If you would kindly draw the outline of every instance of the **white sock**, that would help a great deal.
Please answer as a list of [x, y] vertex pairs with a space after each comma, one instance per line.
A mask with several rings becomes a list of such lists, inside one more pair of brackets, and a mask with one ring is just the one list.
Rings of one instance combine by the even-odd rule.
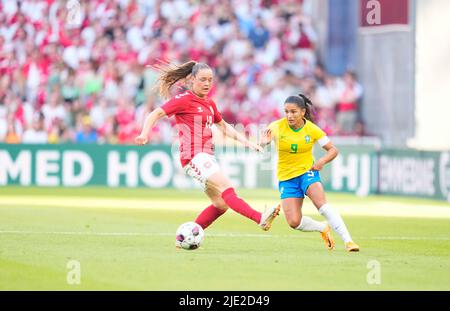
[[328, 222], [331, 227], [340, 237], [345, 243], [352, 241], [352, 239], [349, 233], [343, 220], [337, 211], [335, 211], [329, 204], [325, 204], [319, 209], [319, 213], [326, 218]]
[[316, 221], [311, 218], [307, 216], [302, 216], [302, 217], [300, 225], [296, 228], [294, 229], [306, 232], [312, 232], [316, 231], [321, 232], [326, 228], [326, 225], [323, 223]]

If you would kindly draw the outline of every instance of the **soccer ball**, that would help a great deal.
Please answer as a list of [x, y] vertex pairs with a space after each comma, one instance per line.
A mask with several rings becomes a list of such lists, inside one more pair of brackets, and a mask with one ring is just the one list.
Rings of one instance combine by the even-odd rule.
[[194, 222], [188, 222], [183, 224], [177, 229], [176, 234], [176, 247], [182, 248], [188, 250], [192, 250], [196, 249], [200, 246], [204, 239], [204, 232], [201, 226]]

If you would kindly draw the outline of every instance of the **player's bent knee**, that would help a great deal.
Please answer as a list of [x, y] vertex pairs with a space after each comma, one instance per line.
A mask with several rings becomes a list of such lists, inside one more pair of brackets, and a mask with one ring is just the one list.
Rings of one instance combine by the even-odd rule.
[[217, 200], [219, 201], [214, 201], [212, 202], [214, 206], [215, 207], [220, 210], [225, 211], [228, 209], [228, 205], [222, 200]]
[[227, 211], [229, 207], [227, 205], [219, 206], [214, 205], [217, 209], [223, 211], [221, 212], [225, 212]]
[[230, 181], [220, 172], [217, 172], [211, 176], [207, 179], [207, 184], [210, 188], [219, 193], [222, 193], [229, 188], [233, 187]]
[[229, 184], [223, 183], [217, 183], [210, 181], [207, 182], [207, 187], [217, 193], [219, 193], [221, 194], [226, 190], [231, 187]]
[[289, 226], [293, 229], [295, 229], [299, 227], [301, 222], [301, 219], [288, 219], [287, 221]]

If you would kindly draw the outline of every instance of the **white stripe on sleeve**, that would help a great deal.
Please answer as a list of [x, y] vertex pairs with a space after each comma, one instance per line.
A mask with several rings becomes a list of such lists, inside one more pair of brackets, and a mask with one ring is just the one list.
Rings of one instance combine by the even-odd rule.
[[322, 147], [330, 142], [330, 138], [329, 140], [328, 136], [323, 136], [325, 137], [320, 138], [318, 141], [321, 147]]

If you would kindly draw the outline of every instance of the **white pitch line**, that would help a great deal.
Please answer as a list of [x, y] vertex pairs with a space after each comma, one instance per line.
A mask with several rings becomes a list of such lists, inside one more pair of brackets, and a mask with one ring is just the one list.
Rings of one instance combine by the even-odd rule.
[[368, 238], [361, 237], [361, 239], [384, 240], [439, 240], [446, 241], [450, 240], [450, 237], [403, 237], [399, 236], [401, 237], [366, 237]]
[[[76, 235], [99, 236], [175, 236], [175, 233], [168, 233], [146, 232], [83, 232], [49, 231], [30, 231], [8, 230], [0, 231], [0, 234], [10, 234], [33, 235], [37, 235], [41, 234], [48, 235]], [[215, 233], [211, 234], [208, 234], [208, 236], [219, 237], [251, 237], [262, 238], [281, 237], [274, 235], [253, 234], [229, 233]]]
[[[80, 208], [87, 209], [91, 208], [122, 209], [135, 209], [176, 211], [180, 210], [187, 211], [199, 211], [203, 205], [199, 206], [199, 200], [194, 198], [190, 198], [183, 200], [175, 200], [171, 202], [166, 199], [151, 199], [111, 198], [77, 197], [71, 196], [61, 197], [43, 196], [35, 197], [31, 197], [11, 195], [1, 195], [0, 200], [0, 210], [3, 209], [27, 207], [32, 208], [50, 208], [55, 207]], [[450, 220], [450, 204], [443, 202], [439, 205], [421, 204], [420, 202], [416, 204], [396, 202], [391, 202], [384, 200], [379, 202], [364, 202], [364, 204], [355, 204], [337, 203], [333, 204], [342, 215], [363, 216], [396, 217], [443, 219]], [[310, 215], [317, 215], [317, 210], [309, 203], [304, 206], [303, 213]], [[267, 202], [259, 199], [250, 201], [253, 205], [261, 207]], [[275, 202], [275, 198], [270, 202]]]
[[[31, 231], [9, 230], [2, 230], [0, 234], [9, 234], [32, 235], [75, 235], [98, 236], [175, 236], [174, 233], [141, 232], [93, 232], [49, 231]], [[206, 235], [213, 237], [237, 237], [260, 238], [317, 238], [316, 236], [302, 235], [282, 235], [260, 234], [225, 233], [212, 233]], [[391, 236], [379, 237], [358, 237], [362, 240], [439, 240], [446, 241], [450, 240], [450, 237], [421, 237]]]

